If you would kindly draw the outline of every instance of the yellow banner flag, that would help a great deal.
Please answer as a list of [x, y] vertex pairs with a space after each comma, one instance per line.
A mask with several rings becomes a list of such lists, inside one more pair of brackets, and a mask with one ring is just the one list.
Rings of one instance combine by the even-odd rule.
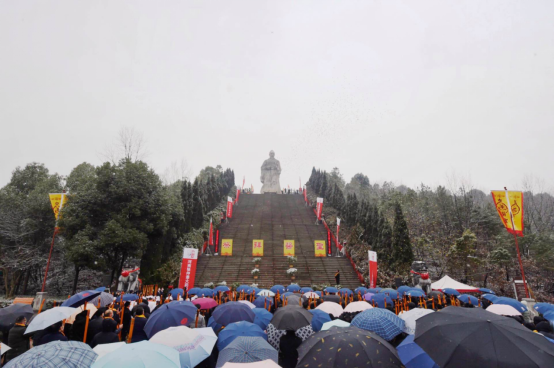
[[491, 192], [495, 206], [502, 221], [509, 233], [523, 237], [523, 229], [524, 225], [523, 220], [523, 193], [520, 191], [508, 191], [502, 190], [500, 191], [491, 191]]
[[315, 251], [315, 256], [318, 257], [326, 257], [326, 241], [324, 240], [316, 240], [314, 241]]
[[67, 201], [67, 194], [63, 193], [58, 193], [60, 194], [49, 194], [49, 196], [53, 212], [54, 212], [56, 220], [58, 220], [59, 216], [59, 214], [61, 210]]
[[293, 240], [284, 240], [284, 256], [294, 256], [295, 254], [295, 241]]
[[222, 239], [221, 254], [223, 256], [232, 256], [233, 240], [231, 239]]
[[253, 240], [253, 243], [252, 256], [263, 256], [263, 251], [264, 246], [263, 244], [263, 240]]

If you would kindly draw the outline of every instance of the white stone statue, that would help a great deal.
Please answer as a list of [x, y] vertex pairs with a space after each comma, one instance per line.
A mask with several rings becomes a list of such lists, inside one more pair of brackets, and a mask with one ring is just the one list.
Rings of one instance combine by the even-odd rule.
[[279, 178], [281, 171], [280, 162], [274, 158], [275, 154], [273, 150], [269, 152], [270, 158], [264, 161], [261, 167], [261, 175], [260, 180], [263, 184], [260, 193], [281, 193], [281, 189], [280, 185]]

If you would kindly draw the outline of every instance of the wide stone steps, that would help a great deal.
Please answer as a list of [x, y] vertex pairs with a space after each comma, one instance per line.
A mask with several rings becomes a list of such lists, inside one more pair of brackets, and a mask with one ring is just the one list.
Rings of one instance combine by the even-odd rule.
[[[233, 239], [233, 256], [200, 256], [197, 267], [195, 286], [201, 286], [210, 282], [218, 283], [225, 280], [229, 285], [235, 282], [246, 284], [256, 283], [263, 288], [278, 284], [287, 285], [292, 282], [285, 272], [289, 267], [283, 248], [283, 242], [290, 239], [295, 241], [295, 255], [298, 259], [294, 266], [298, 271], [295, 282], [302, 286], [311, 286], [315, 284], [335, 285], [334, 275], [337, 269], [341, 271], [341, 286], [353, 289], [361, 284], [348, 260], [342, 257], [315, 257], [314, 240], [327, 240], [327, 233], [324, 225], [316, 225], [313, 210], [305, 206], [302, 195], [252, 194], [242, 194], [238, 205], [233, 208], [233, 218], [226, 224], [220, 226], [220, 246], [222, 239]], [[250, 273], [253, 268], [252, 243], [254, 239], [264, 239], [264, 255], [260, 264], [260, 275], [256, 282]], [[332, 247], [333, 255], [337, 251]]]

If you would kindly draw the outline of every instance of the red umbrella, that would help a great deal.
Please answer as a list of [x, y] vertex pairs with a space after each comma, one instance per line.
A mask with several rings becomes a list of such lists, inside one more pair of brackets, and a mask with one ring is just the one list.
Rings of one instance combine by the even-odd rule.
[[192, 303], [196, 305], [198, 304], [200, 305], [200, 309], [209, 309], [213, 308], [219, 304], [212, 298], [197, 298], [192, 301]]

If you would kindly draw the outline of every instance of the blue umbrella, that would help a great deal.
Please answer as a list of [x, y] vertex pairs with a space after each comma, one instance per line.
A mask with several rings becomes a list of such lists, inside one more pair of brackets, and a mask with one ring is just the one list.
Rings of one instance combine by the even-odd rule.
[[[124, 294], [123, 296], [123, 300], [124, 302], [129, 301], [135, 301], [139, 299], [139, 296], [135, 294]], [[115, 301], [115, 302], [119, 303], [121, 300], [121, 296], [118, 296]]]
[[387, 289], [380, 289], [382, 290], [378, 293], [383, 293], [389, 296], [393, 299], [398, 299], [400, 296], [399, 292], [396, 290], [389, 288], [385, 288]]
[[517, 300], [507, 297], [500, 297], [493, 302], [495, 304], [501, 304], [508, 305], [513, 307], [517, 310], [522, 313], [527, 311], [527, 307], [523, 304]]
[[366, 292], [367, 294], [367, 288], [363, 287], [359, 287], [355, 289], [354, 292], [356, 294], [360, 293], [363, 296]]
[[190, 301], [174, 301], [162, 305], [153, 312], [148, 319], [144, 329], [145, 332], [149, 338], [156, 334], [158, 332], [167, 328], [183, 325], [188, 326], [194, 323], [196, 317], [197, 309]]
[[364, 311], [358, 314], [352, 321], [351, 325], [355, 326], [359, 328], [371, 331], [376, 333], [384, 339], [388, 341], [391, 340], [403, 331], [405, 324], [404, 320], [403, 320], [388, 310], [379, 308], [372, 308]]
[[247, 285], [241, 285], [237, 287], [236, 291], [239, 292], [245, 292], [243, 291], [247, 289], [251, 287]]
[[219, 332], [223, 327], [223, 325], [219, 324], [214, 320], [213, 316], [211, 316], [208, 321], [208, 327], [212, 328], [215, 333]]
[[312, 329], [316, 332], [319, 332], [321, 329], [324, 323], [332, 321], [331, 320], [331, 318], [329, 314], [321, 310], [315, 309], [313, 310], [310, 310], [310, 313], [314, 314], [311, 322]]
[[88, 368], [93, 364], [99, 355], [91, 349], [90, 346], [82, 342], [74, 341], [54, 341], [43, 345], [36, 346], [9, 361], [4, 367], [9, 368], [61, 368], [65, 367], [70, 368]]
[[251, 310], [253, 311], [255, 315], [254, 324], [256, 324], [263, 330], [265, 330], [273, 317], [274, 316], [270, 312], [263, 308], [255, 308]]
[[294, 294], [292, 293], [294, 292], [286, 292], [282, 294], [281, 298], [283, 302], [284, 302], [287, 297]]
[[423, 349], [418, 345], [414, 341], [414, 335], [408, 335], [397, 348], [398, 355], [405, 367], [410, 368], [440, 368]]
[[252, 290], [253, 290], [255, 295], [256, 295], [261, 291], [263, 290], [261, 288], [253, 287], [252, 286]]
[[221, 351], [231, 343], [235, 339], [238, 337], [262, 337], [266, 342], [268, 338], [266, 333], [256, 324], [248, 322], [243, 321], [239, 322], [232, 323], [227, 326], [219, 333], [218, 337], [217, 346], [219, 351]]
[[304, 287], [300, 289], [300, 292], [303, 294], [309, 292], [313, 292], [313, 289], [310, 287]]
[[402, 295], [403, 295], [411, 289], [412, 289], [412, 287], [406, 286], [401, 286], [398, 288], [398, 292]]
[[313, 291], [318, 295], [319, 295], [320, 298], [323, 294], [323, 292], [321, 291]]
[[200, 296], [204, 295], [204, 297], [213, 297], [213, 293], [214, 293], [212, 289], [208, 288], [202, 288], [198, 294], [198, 296]]
[[75, 308], [80, 306], [84, 304], [84, 302], [87, 302], [92, 300], [97, 297], [101, 294], [101, 291], [92, 290], [88, 290], [76, 294], [70, 297], [70, 298], [63, 302], [61, 306], [66, 307], [71, 307]]
[[271, 293], [272, 292], [275, 293], [279, 292], [281, 294], [285, 292], [285, 287], [281, 285], [275, 285], [270, 288]]
[[424, 293], [426, 292], [422, 289], [418, 287], [412, 287], [411, 290], [415, 290], [420, 291]]
[[489, 301], [493, 303], [497, 302], [496, 301], [499, 297], [495, 295], [491, 294], [485, 294], [481, 296], [481, 298]]
[[493, 294], [494, 296], [495, 292], [489, 289], [485, 288], [479, 288], [479, 291], [483, 293], [489, 294]]
[[448, 294], [446, 295], [458, 296], [461, 294], [456, 290], [452, 288], [445, 288], [443, 291], [443, 293]]
[[381, 290], [380, 286], [375, 288], [371, 288], [367, 289], [366, 293], [373, 293], [375, 294], [380, 292]]
[[554, 311], [554, 305], [549, 303], [538, 303], [534, 305], [534, 309], [538, 312], [542, 314], [546, 313], [548, 311]]
[[348, 296], [348, 297], [352, 296], [354, 294], [353, 291], [347, 288], [341, 288], [339, 291], [339, 292], [343, 297], [346, 293]]
[[106, 287], [99, 287], [94, 290], [98, 291], [103, 292], [106, 290]]
[[464, 294], [457, 296], [457, 298], [464, 303], [468, 303], [470, 300], [472, 305], [477, 306], [479, 302], [477, 298], [473, 296], [465, 294]]
[[324, 292], [331, 293], [338, 293], [338, 289], [334, 287], [328, 287], [324, 289]]
[[97, 360], [92, 366], [94, 368], [146, 368], [150, 367], [167, 368], [180, 368], [180, 359], [179, 352], [172, 347], [148, 341], [142, 341], [137, 343], [126, 344], [115, 350], [106, 354]]
[[286, 290], [289, 292], [296, 292], [300, 291], [300, 286], [297, 284], [289, 284], [291, 285], [287, 286]]
[[187, 291], [188, 295], [197, 295], [201, 292], [201, 288], [195, 287], [193, 288], [192, 288]]
[[224, 293], [230, 291], [230, 289], [226, 286], [218, 286], [214, 288], [214, 292], [220, 292]]
[[240, 321], [247, 321], [252, 323], [255, 319], [255, 315], [249, 307], [245, 304], [232, 301], [219, 306], [214, 310], [213, 317], [215, 322], [224, 326], [227, 326], [232, 323]]
[[267, 341], [260, 337], [238, 337], [229, 344], [224, 350], [220, 351], [216, 367], [219, 368], [228, 362], [237, 363], [250, 363], [257, 362], [269, 359], [274, 361], [276, 364], [278, 361], [278, 353]]
[[410, 290], [405, 293], [407, 296], [419, 298], [420, 297], [425, 297], [425, 293], [421, 291], [412, 289], [413, 290]]
[[385, 308], [385, 300], [388, 308], [388, 306], [393, 306], [393, 302], [390, 296], [384, 294], [378, 293], [374, 295], [370, 299], [369, 303], [373, 302], [380, 308]]
[[179, 294], [182, 298], [184, 295], [184, 290], [180, 288], [176, 288], [178, 289], [173, 289], [169, 292], [174, 300], [176, 300]]
[[275, 300], [271, 297], [258, 296], [253, 302], [254, 305], [258, 308], [264, 308], [268, 306], [269, 305], [273, 305], [274, 301]]

